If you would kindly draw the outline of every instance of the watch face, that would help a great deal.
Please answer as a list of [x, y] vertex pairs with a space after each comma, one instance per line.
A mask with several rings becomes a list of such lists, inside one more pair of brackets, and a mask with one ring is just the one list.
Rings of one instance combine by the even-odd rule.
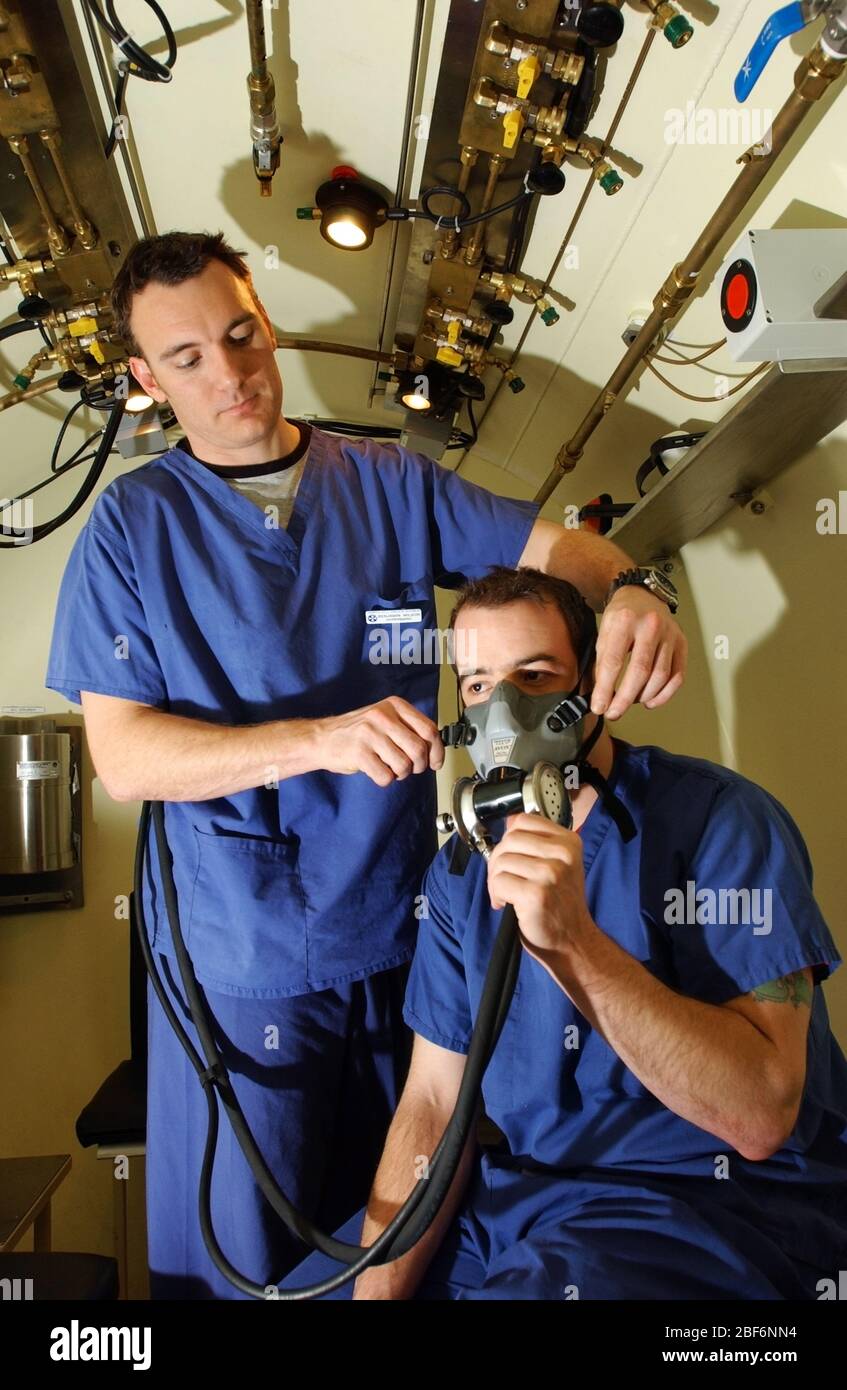
[[660, 571], [654, 570], [649, 571], [646, 581], [649, 586], [676, 598], [677, 590], [671, 581]]

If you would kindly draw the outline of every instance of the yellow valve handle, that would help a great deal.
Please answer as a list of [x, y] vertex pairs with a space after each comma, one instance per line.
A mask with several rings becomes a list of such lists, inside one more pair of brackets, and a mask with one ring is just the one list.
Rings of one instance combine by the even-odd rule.
[[82, 317], [70, 321], [68, 325], [69, 333], [73, 336], [81, 336], [85, 334], [94, 333], [98, 330], [98, 325], [96, 319], [89, 317]]
[[517, 68], [518, 80], [517, 95], [520, 100], [528, 97], [534, 82], [541, 72], [541, 64], [537, 55], [533, 54], [520, 61]]
[[447, 330], [447, 339], [450, 344], [454, 344], [458, 342], [461, 329], [461, 325], [458, 320], [454, 320], [449, 323]]
[[462, 354], [452, 347], [442, 346], [437, 351], [436, 356], [436, 360], [446, 365], [454, 367], [461, 366], [464, 360]]
[[503, 145], [508, 150], [513, 149], [519, 139], [524, 123], [523, 114], [518, 110], [513, 110], [506, 113], [503, 119], [504, 134], [503, 139]]

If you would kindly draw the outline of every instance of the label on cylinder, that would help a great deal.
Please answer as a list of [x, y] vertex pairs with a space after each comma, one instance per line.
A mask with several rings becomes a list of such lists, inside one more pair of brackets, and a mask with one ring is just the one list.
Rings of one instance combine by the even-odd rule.
[[58, 760], [28, 760], [24, 761], [17, 761], [17, 780], [35, 780], [58, 779], [60, 772], [60, 764]]

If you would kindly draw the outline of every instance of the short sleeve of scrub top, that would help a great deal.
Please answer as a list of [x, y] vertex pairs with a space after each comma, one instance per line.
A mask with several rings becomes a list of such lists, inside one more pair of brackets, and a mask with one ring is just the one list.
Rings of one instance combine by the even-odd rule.
[[432, 863], [424, 878], [422, 893], [428, 916], [421, 918], [416, 948], [405, 995], [404, 1018], [410, 1029], [447, 1050], [466, 1054], [469, 1049], [473, 1024], [461, 945], [454, 934], [443, 879], [447, 856], [441, 852]]
[[164, 678], [149, 632], [149, 623], [138, 591], [132, 559], [120, 536], [99, 524], [96, 507], [74, 544], [61, 584], [45, 685], [60, 692], [76, 703], [81, 703], [80, 692], [86, 690], [167, 709], [168, 699]]
[[745, 782], [728, 782], [719, 795], [688, 870], [686, 887], [687, 909], [675, 923], [670, 913], [668, 930], [677, 986], [683, 993], [717, 1005], [804, 967], [812, 967], [815, 982], [825, 979], [841, 960], [812, 891], [812, 866], [802, 835], [785, 807], [761, 787]]

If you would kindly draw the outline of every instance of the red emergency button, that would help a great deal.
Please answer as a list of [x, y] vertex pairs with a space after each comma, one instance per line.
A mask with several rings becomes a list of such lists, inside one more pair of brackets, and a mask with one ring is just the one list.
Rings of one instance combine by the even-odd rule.
[[721, 292], [721, 311], [724, 324], [730, 332], [739, 332], [747, 327], [754, 313], [757, 297], [757, 283], [754, 269], [750, 262], [740, 259], [732, 263], [725, 275]]
[[748, 284], [746, 279], [742, 274], [738, 273], [733, 276], [728, 285], [726, 297], [728, 314], [734, 319], [740, 319], [748, 307], [750, 297]]

